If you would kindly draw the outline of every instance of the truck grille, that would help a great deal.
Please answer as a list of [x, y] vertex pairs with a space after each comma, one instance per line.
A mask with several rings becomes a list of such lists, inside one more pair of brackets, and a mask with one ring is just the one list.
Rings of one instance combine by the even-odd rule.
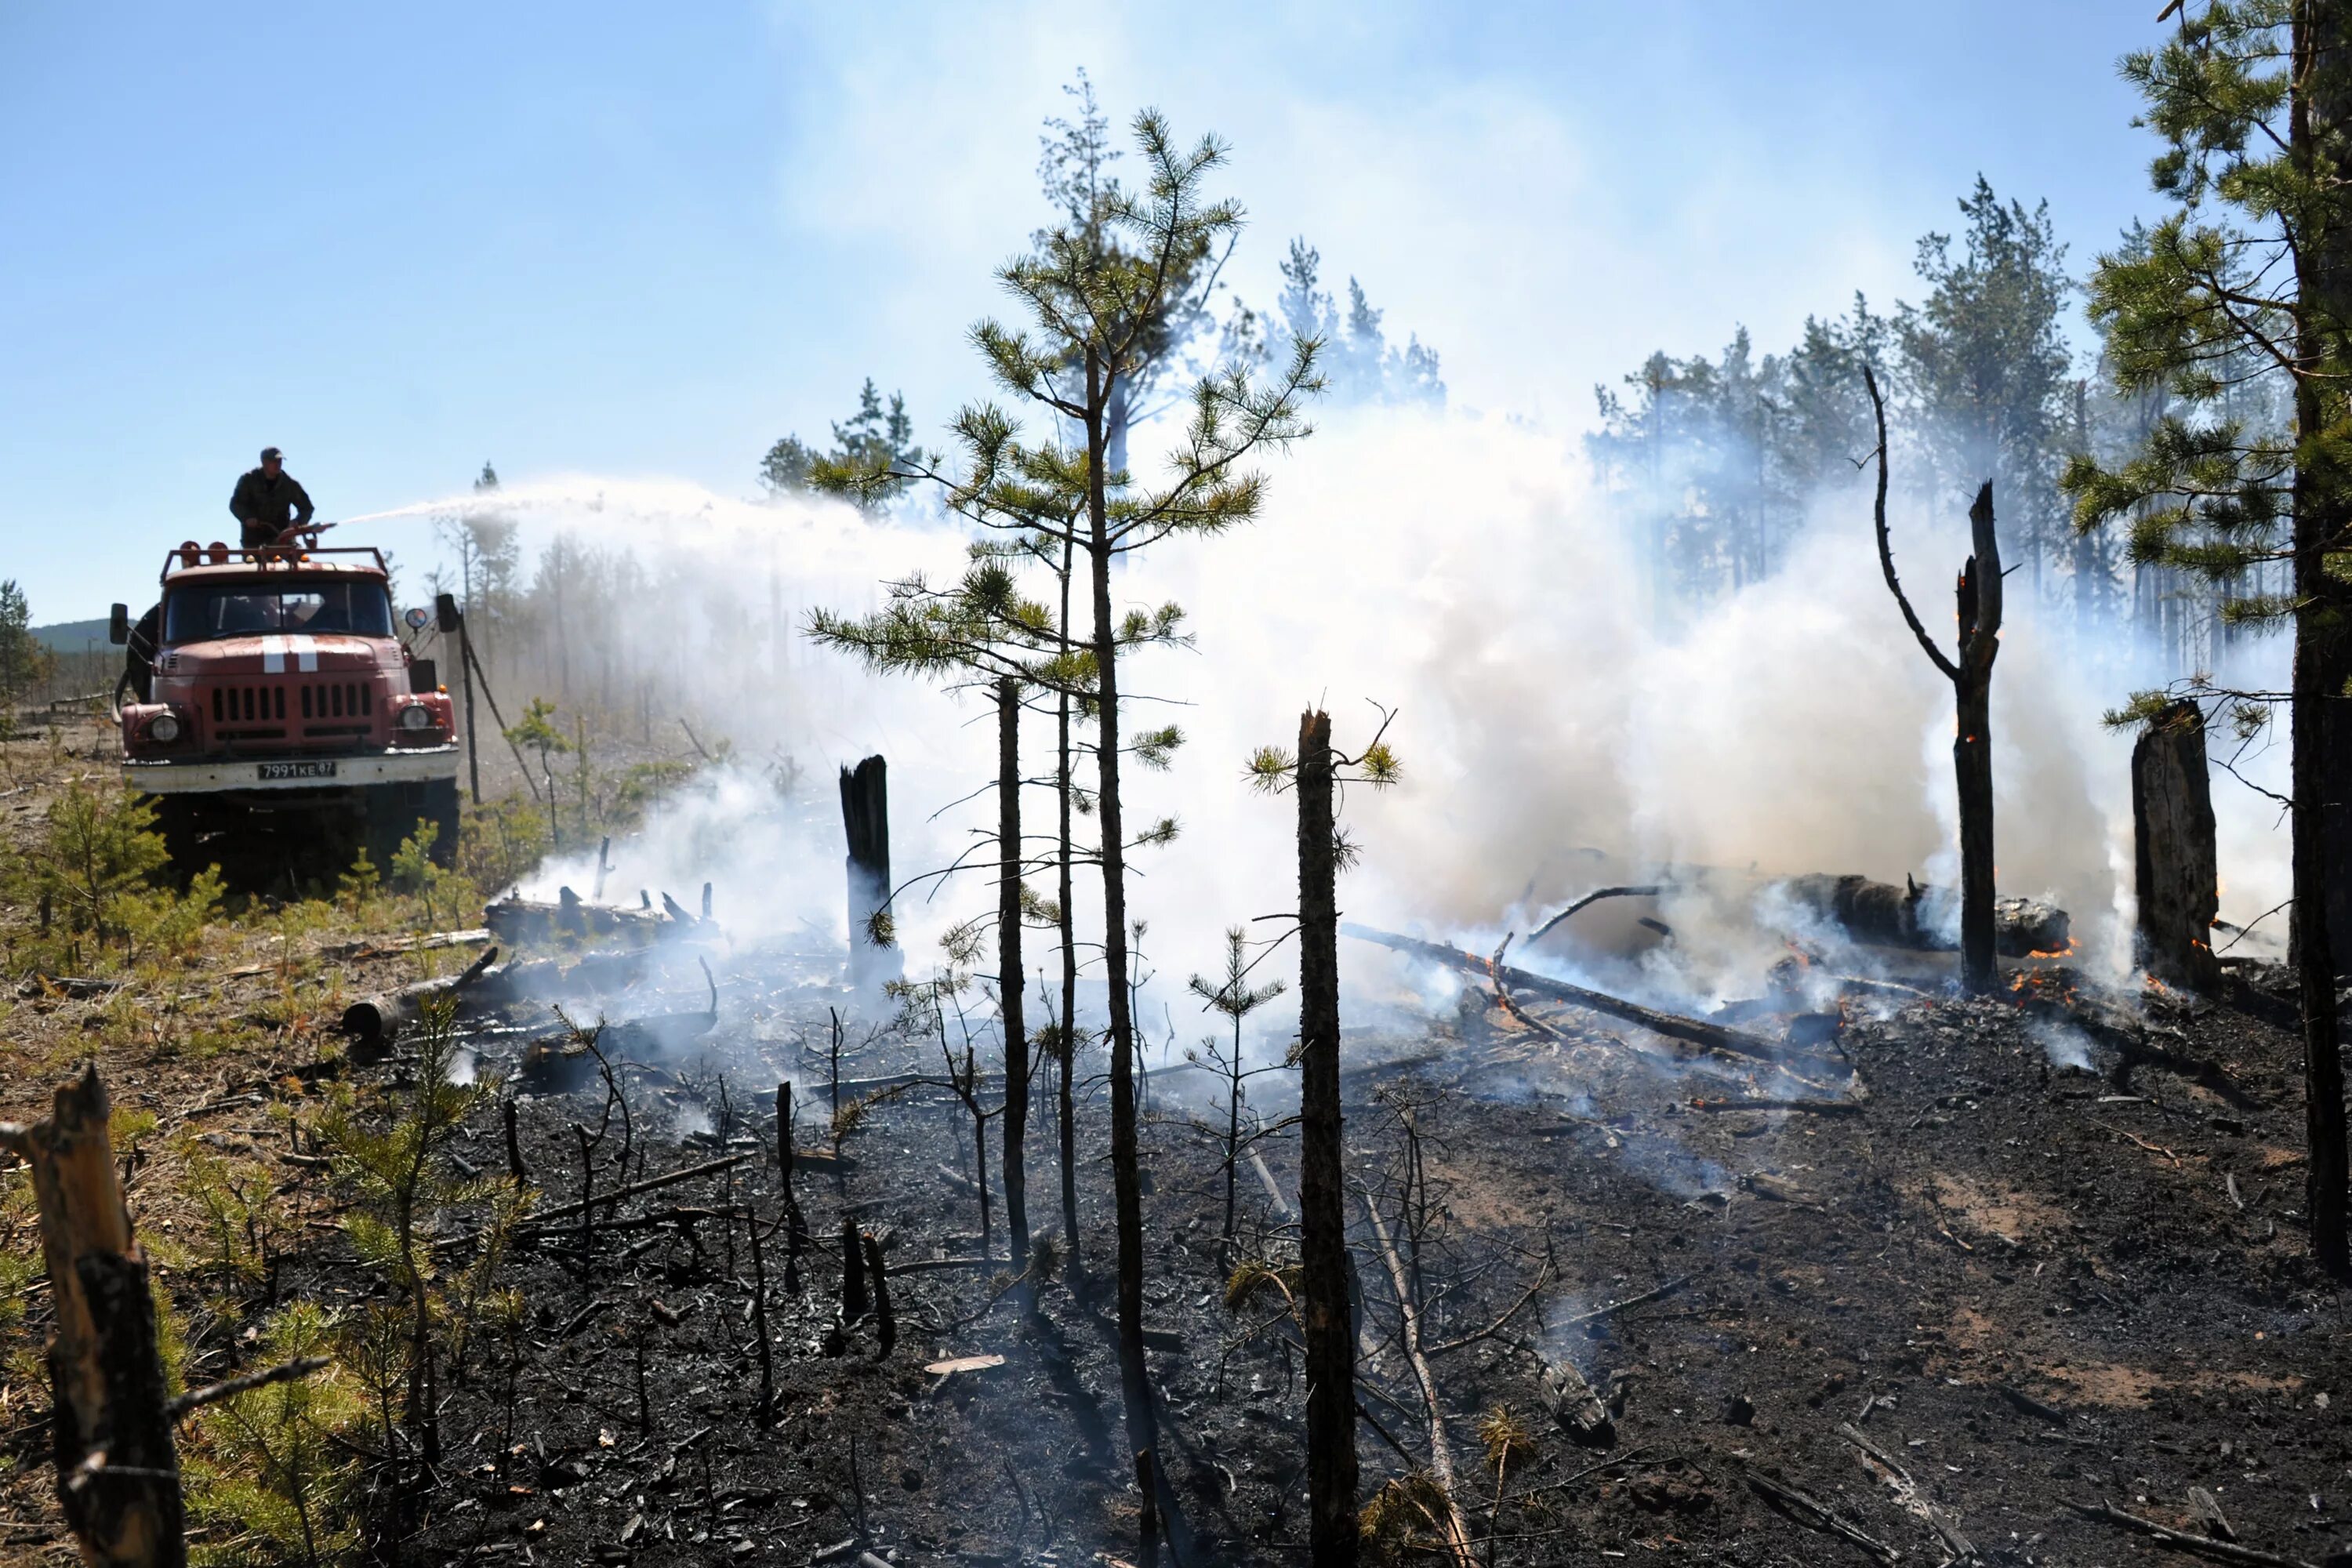
[[287, 715], [285, 689], [281, 687], [215, 687], [211, 689], [211, 716], [215, 722], [246, 722], [274, 720], [283, 721]]
[[373, 716], [372, 685], [365, 682], [307, 684], [300, 689], [300, 714], [303, 719], [359, 718]]

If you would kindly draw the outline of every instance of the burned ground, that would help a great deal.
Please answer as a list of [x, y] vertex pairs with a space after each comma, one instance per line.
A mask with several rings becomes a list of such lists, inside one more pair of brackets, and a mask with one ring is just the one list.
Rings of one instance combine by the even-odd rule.
[[[2000, 1001], [1854, 997], [1836, 1037], [1788, 1075], [1685, 1054], [1638, 1028], [1472, 987], [1441, 1022], [1390, 1016], [1346, 1038], [1349, 1167], [1410, 1264], [1418, 1235], [1423, 1334], [1471, 1529], [1500, 1563], [1620, 1558], [1757, 1565], [1950, 1558], [2092, 1566], [2172, 1553], [2067, 1506], [2104, 1504], [2201, 1534], [2200, 1489], [2248, 1546], [2315, 1563], [2351, 1542], [2352, 1442], [2337, 1411], [2352, 1364], [2340, 1301], [2303, 1258], [2300, 1053], [2284, 973], [2242, 965], [2223, 999], [2097, 995], [2068, 969], [2045, 964]], [[971, 1173], [971, 1126], [951, 1093], [919, 1083], [869, 1105], [837, 1165], [804, 1160], [794, 1187], [813, 1240], [790, 1290], [772, 1096], [779, 1077], [800, 1083], [799, 1148], [825, 1148], [827, 1008], [845, 1000], [814, 956], [765, 953], [722, 965], [717, 1027], [635, 1053], [607, 1032], [629, 1115], [595, 1147], [595, 1193], [739, 1154], [739, 1164], [534, 1226], [497, 1272], [524, 1310], [443, 1373], [438, 1463], [360, 1496], [413, 1563], [845, 1562], [866, 1548], [901, 1563], [1137, 1560], [1137, 1492], [1122, 1446], [1108, 1289], [1110, 1237], [1100, 1083], [1081, 1079], [1082, 1258], [1038, 1287], [1034, 1310], [980, 1254]], [[352, 1063], [332, 1031], [343, 1000], [410, 979], [442, 958], [257, 927], [205, 977], [139, 975], [101, 993], [28, 982], [12, 1003], [4, 1116], [37, 1113], [50, 1081], [86, 1050], [100, 1057], [123, 1111], [156, 1118], [129, 1158], [133, 1216], [160, 1247], [191, 1383], [255, 1365], [254, 1331], [292, 1300], [355, 1310], [386, 1291], [345, 1236], [352, 1190], [317, 1135], [316, 1105], [346, 1090], [364, 1115], [394, 1114], [415, 1057]], [[1229, 1253], [1203, 1073], [1159, 1071], [1147, 1089], [1147, 1321], [1165, 1421], [1165, 1494], [1181, 1563], [1304, 1561], [1303, 1389], [1280, 1288], [1296, 1146], [1277, 1131], [1241, 1167], [1241, 1237]], [[604, 1121], [607, 1093], [593, 1069], [566, 1089], [520, 1069], [531, 1042], [563, 1039], [547, 1004], [477, 1010], [462, 1023], [469, 1060], [500, 1079], [450, 1147], [457, 1170], [504, 1172], [503, 1100], [543, 1214], [582, 1195], [580, 1133]], [[1400, 1346], [1396, 1289], [1360, 1195], [1350, 1212], [1360, 1300], [1365, 1493], [1430, 1461], [1427, 1411]], [[44, 1294], [30, 1282], [0, 1394], [6, 1562], [68, 1562], [45, 1462]], [[183, 1181], [186, 1146], [268, 1174], [267, 1265], [243, 1277], [208, 1264], [216, 1224]], [[870, 1315], [835, 1336], [844, 1220], [879, 1242], [898, 1341], [884, 1356]], [[620, 1019], [700, 1008], [702, 976], [683, 945], [635, 988], [564, 1005]], [[859, 1079], [940, 1075], [938, 1045], [881, 1036], [843, 1066]], [[1057, 1232], [1050, 1093], [1042, 1092], [1029, 1153], [1032, 1226]], [[478, 1205], [438, 1215], [445, 1269], [464, 1268]], [[1580, 1385], [1606, 1407], [1583, 1431], [1552, 1414]], [[1254, 1260], [1276, 1277], [1228, 1297], [1236, 1267]], [[764, 1316], [773, 1405], [761, 1413], [760, 1319]], [[1409, 1224], [1405, 1173], [1420, 1169], [1427, 1206]], [[1256, 1080], [1264, 1113], [1278, 1118], [1280, 1076]], [[7, 1247], [34, 1246], [15, 1210]], [[1513, 1451], [1498, 1479], [1487, 1439]]]

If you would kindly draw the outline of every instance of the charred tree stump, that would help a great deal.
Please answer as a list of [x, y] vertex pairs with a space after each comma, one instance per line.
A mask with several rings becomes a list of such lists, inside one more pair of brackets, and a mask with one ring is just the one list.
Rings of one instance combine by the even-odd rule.
[[1297, 768], [1300, 942], [1300, 1245], [1304, 1338], [1308, 1386], [1307, 1406], [1311, 1561], [1316, 1568], [1351, 1568], [1358, 1559], [1358, 1469], [1354, 1428], [1355, 1369], [1344, 1207], [1334, 802], [1335, 774], [1328, 714], [1312, 710], [1302, 715]]
[[1947, 656], [1927, 631], [1900, 584], [1893, 559], [1885, 504], [1889, 478], [1884, 402], [1873, 373], [1865, 366], [1864, 378], [1875, 418], [1877, 476], [1874, 501], [1875, 541], [1885, 579], [1920, 648], [1954, 687], [1957, 721], [1954, 752], [1960, 836], [1962, 984], [1971, 994], [1990, 992], [1997, 977], [1994, 870], [1994, 808], [1990, 718], [1990, 684], [2002, 619], [2002, 581], [1990, 480], [1981, 487], [1969, 513], [1973, 551], [1958, 579], [1958, 657]]
[[878, 753], [840, 770], [839, 784], [847, 850], [845, 868], [849, 931], [849, 976], [853, 985], [875, 984], [899, 976], [900, 965], [896, 948], [886, 942], [891, 889], [887, 815], [887, 763]]
[[519, 1131], [519, 1110], [516, 1102], [509, 1099], [503, 1101], [501, 1107], [505, 1150], [511, 1179], [520, 1186], [528, 1184], [528, 1173], [520, 1152]]
[[133, 1237], [110, 1144], [110, 1100], [93, 1067], [56, 1092], [52, 1117], [29, 1128], [0, 1124], [0, 1139], [31, 1166], [57, 1325], [47, 1353], [53, 1394], [52, 1445], [62, 1510], [87, 1563], [118, 1568], [178, 1568], [186, 1562], [182, 1494], [146, 1263]]
[[2193, 701], [2173, 702], [2147, 725], [2135, 743], [2131, 763], [2137, 909], [2137, 941], [2138, 961], [2148, 973], [2166, 984], [2194, 991], [2210, 991], [2220, 984], [2221, 969], [2210, 941], [2218, 906], [2216, 829], [2210, 795], [2202, 711]]
[[845, 1219], [842, 1224], [840, 1242], [843, 1265], [843, 1277], [840, 1305], [844, 1322], [852, 1322], [866, 1315], [870, 1308], [865, 1268], [866, 1257], [860, 1235], [854, 1220]]
[[1029, 1235], [1026, 1215], [1025, 1139], [1029, 1116], [1029, 1058], [1024, 1015], [1022, 870], [1021, 786], [1018, 738], [1021, 683], [1008, 676], [996, 682], [1000, 773], [998, 782], [999, 908], [998, 911], [999, 988], [1005, 1076], [1002, 1154], [1010, 1256], [1015, 1276], [1024, 1275], [1028, 1268]]

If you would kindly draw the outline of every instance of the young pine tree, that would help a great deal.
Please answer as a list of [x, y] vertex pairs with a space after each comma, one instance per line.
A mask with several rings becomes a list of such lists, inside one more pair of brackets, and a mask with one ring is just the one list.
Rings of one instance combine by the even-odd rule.
[[[1025, 327], [983, 320], [971, 333], [999, 384], [1049, 421], [1083, 437], [1083, 448], [1024, 441], [1014, 419], [992, 405], [966, 408], [955, 424], [966, 468], [954, 478], [901, 465], [868, 468], [860, 483], [930, 476], [950, 484], [953, 510], [1037, 542], [1068, 544], [1083, 568], [1091, 617], [1089, 685], [1104, 890], [1102, 958], [1108, 1005], [1113, 1167], [1123, 1404], [1131, 1447], [1150, 1448], [1155, 1429], [1141, 1341], [1142, 1238], [1129, 969], [1123, 763], [1132, 751], [1148, 761], [1166, 751], [1152, 736], [1123, 738], [1119, 657], [1123, 643], [1173, 635], [1173, 613], [1117, 615], [1111, 589], [1114, 562], [1179, 536], [1215, 534], [1255, 519], [1264, 500], [1265, 479], [1246, 467], [1255, 455], [1306, 436], [1303, 402], [1319, 389], [1316, 341], [1297, 342], [1286, 367], [1261, 387], [1238, 365], [1202, 377], [1192, 390], [1185, 425], [1156, 487], [1139, 485], [1107, 461], [1114, 401], [1157, 353], [1161, 319], [1191, 276], [1191, 260], [1226, 243], [1243, 222], [1239, 204], [1209, 198], [1205, 185], [1225, 160], [1225, 146], [1211, 136], [1185, 151], [1159, 113], [1148, 110], [1136, 118], [1135, 137], [1149, 175], [1139, 190], [1112, 190], [1084, 223], [1066, 217], [997, 275], [1031, 320]], [[1172, 823], [1134, 842], [1164, 842]]]

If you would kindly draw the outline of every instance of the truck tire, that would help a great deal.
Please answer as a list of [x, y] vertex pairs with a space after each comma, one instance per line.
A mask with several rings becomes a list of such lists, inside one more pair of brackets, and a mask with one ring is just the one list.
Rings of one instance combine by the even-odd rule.
[[365, 793], [366, 843], [371, 859], [381, 871], [388, 871], [393, 857], [404, 842], [416, 837], [420, 822], [431, 824], [436, 831], [427, 857], [433, 864], [446, 869], [455, 866], [459, 827], [459, 809], [457, 783], [453, 778], [414, 784], [370, 786]]
[[154, 829], [163, 839], [168, 857], [171, 875], [183, 885], [209, 863], [204, 857], [200, 841], [203, 829], [199, 803], [195, 799], [173, 795], [148, 795], [143, 798], [153, 809]]
[[453, 868], [457, 863], [460, 831], [460, 810], [457, 781], [453, 778], [427, 782], [425, 788], [424, 819], [436, 825], [437, 831], [430, 854], [431, 862], [445, 869]]

